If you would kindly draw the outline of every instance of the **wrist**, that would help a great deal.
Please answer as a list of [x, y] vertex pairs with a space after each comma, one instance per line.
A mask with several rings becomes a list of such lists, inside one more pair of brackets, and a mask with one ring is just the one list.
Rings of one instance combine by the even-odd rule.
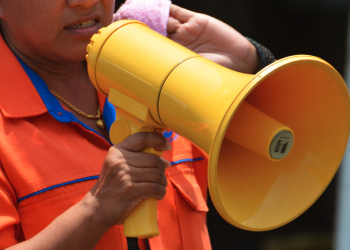
[[249, 72], [250, 74], [254, 74], [260, 70], [260, 62], [257, 50], [255, 46], [249, 41], [250, 51], [247, 62], [247, 66], [248, 65], [250, 70]]
[[77, 204], [84, 213], [84, 215], [86, 218], [86, 226], [91, 227], [99, 233], [103, 234], [110, 229], [113, 225], [110, 224], [106, 222], [105, 218], [99, 214], [99, 204], [97, 199], [90, 193], [92, 192], [88, 192], [85, 196], [82, 201]]

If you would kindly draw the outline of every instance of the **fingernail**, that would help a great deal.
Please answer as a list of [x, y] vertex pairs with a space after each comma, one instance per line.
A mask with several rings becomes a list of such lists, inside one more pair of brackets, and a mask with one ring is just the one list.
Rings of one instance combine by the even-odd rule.
[[167, 150], [171, 150], [172, 148], [171, 144], [167, 141], [166, 142], [166, 148]]
[[169, 162], [163, 158], [161, 156], [160, 158], [164, 164], [165, 168], [166, 168], [170, 166], [171, 166], [170, 162]]

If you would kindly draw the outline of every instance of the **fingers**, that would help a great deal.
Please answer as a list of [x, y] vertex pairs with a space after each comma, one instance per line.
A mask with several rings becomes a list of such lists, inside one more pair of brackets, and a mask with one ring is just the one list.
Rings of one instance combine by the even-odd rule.
[[195, 15], [195, 12], [193, 12], [189, 10], [182, 8], [176, 5], [172, 4], [170, 8], [170, 16], [178, 20], [179, 22], [184, 23], [188, 21], [189, 19]]
[[164, 170], [159, 168], [141, 168], [131, 167], [130, 170], [129, 174], [131, 177], [131, 181], [135, 182], [136, 183], [157, 183], [165, 187], [167, 186], [167, 181], [164, 172]]
[[[132, 183], [156, 183], [161, 185], [165, 187], [167, 186], [167, 181], [165, 175], [165, 168], [171, 164], [164, 159], [163, 159], [155, 155], [146, 153], [138, 152], [127, 152], [123, 154], [122, 158], [118, 157], [109, 160], [108, 165], [108, 177], [111, 177], [111, 179], [122, 179], [125, 181]], [[109, 153], [114, 154], [113, 150]]]
[[120, 143], [110, 148], [103, 164], [99, 178], [94, 186], [90, 191], [94, 205], [94, 209], [103, 222], [109, 225], [122, 224], [124, 219], [142, 200], [153, 197], [159, 200], [163, 199], [166, 192], [167, 180], [165, 174], [165, 168], [171, 164], [165, 160], [153, 154], [141, 152], [144, 148], [151, 147], [159, 148], [161, 150], [168, 150], [172, 148], [163, 135], [155, 132], [142, 132], [130, 136]]
[[134, 152], [139, 152], [148, 147], [151, 147], [156, 148], [162, 151], [167, 151], [172, 149], [170, 148], [172, 148], [170, 144], [163, 135], [155, 132], [141, 132], [132, 135], [128, 137], [122, 142], [116, 145], [115, 146], [124, 150]]
[[167, 181], [165, 175], [165, 168], [171, 164], [165, 160], [155, 155], [147, 153], [139, 152], [122, 151], [115, 147], [111, 147], [106, 158], [100, 177], [101, 181], [108, 186], [113, 187], [120, 192], [118, 195], [122, 196], [124, 195], [128, 197], [148, 198], [153, 197], [161, 200], [165, 194], [165, 188], [167, 185]]
[[177, 31], [181, 26], [181, 24], [186, 23], [189, 19], [195, 15], [195, 13], [186, 9], [180, 7], [172, 4], [170, 8], [170, 12], [167, 27], [167, 33], [170, 34], [176, 33]]
[[153, 154], [140, 152], [123, 152], [123, 156], [127, 159], [127, 164], [134, 167], [143, 168], [147, 168], [151, 167], [160, 169], [164, 172], [166, 167], [170, 166], [170, 163], [164, 159]]
[[135, 194], [135, 197], [141, 198], [142, 200], [150, 198], [155, 198], [158, 200], [162, 200], [164, 197], [166, 193], [166, 189], [165, 186], [155, 183], [148, 183], [142, 182], [144, 183], [136, 183], [134, 188], [138, 190], [138, 192], [133, 194]]
[[[122, 142], [110, 148], [108, 155], [106, 159], [108, 167], [120, 169], [118, 170], [121, 174], [127, 176], [130, 181], [138, 183], [145, 182], [154, 182], [166, 186], [167, 182], [164, 174], [166, 167], [170, 166], [170, 163], [164, 159], [156, 155], [139, 151], [147, 147], [156, 147], [162, 150], [168, 150], [172, 147], [162, 134], [145, 132], [132, 135]], [[115, 171], [113, 170], [109, 172], [115, 173]]]
[[210, 17], [206, 15], [193, 12], [175, 5], [172, 5], [170, 9], [170, 15], [167, 26], [168, 38], [192, 50], [196, 47], [205, 44], [204, 40], [208, 37], [211, 39], [208, 35], [203, 33], [205, 30], [210, 19]]
[[168, 20], [167, 28], [167, 32], [168, 34], [172, 34], [176, 32], [179, 28], [181, 24], [178, 20], [170, 16]]

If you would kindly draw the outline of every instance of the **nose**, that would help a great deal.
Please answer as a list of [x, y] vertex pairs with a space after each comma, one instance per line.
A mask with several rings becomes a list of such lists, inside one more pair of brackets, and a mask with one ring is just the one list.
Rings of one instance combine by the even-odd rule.
[[67, 0], [67, 3], [69, 7], [74, 7], [81, 6], [87, 8], [92, 7], [95, 3], [101, 1], [99, 0]]

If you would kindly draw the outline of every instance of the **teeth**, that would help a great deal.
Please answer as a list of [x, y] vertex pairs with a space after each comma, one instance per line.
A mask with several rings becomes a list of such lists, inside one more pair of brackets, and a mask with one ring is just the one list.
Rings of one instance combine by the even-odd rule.
[[91, 20], [89, 21], [77, 24], [70, 26], [66, 27], [70, 29], [77, 28], [83, 28], [93, 26], [96, 22], [96, 20]]

